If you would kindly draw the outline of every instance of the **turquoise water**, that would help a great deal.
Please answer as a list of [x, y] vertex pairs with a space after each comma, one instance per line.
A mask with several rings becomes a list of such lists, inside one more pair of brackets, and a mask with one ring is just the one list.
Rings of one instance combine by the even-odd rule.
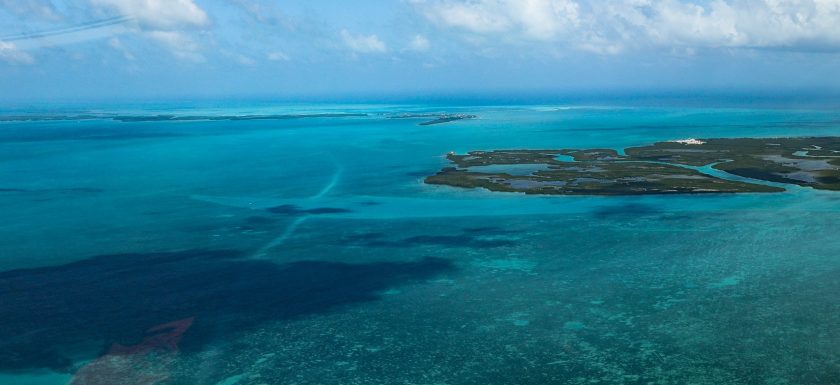
[[[595, 106], [285, 105], [249, 107], [116, 108], [60, 112], [64, 117], [92, 113], [98, 118], [0, 122], [0, 311], [0, 384], [509, 384], [840, 384], [840, 236], [840, 193], [791, 188], [785, 193], [705, 196], [595, 197], [538, 197], [425, 185], [422, 178], [447, 165], [445, 153], [508, 148], [616, 148], [682, 138], [840, 135], [840, 111], [827, 109]], [[115, 121], [111, 115], [223, 116], [348, 113], [365, 116], [254, 120]], [[392, 119], [405, 112], [470, 113], [480, 118], [430, 126], [417, 125], [429, 119]]]

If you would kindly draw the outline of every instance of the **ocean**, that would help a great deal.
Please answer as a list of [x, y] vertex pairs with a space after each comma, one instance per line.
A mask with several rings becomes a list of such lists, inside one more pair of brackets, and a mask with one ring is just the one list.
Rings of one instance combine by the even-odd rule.
[[[447, 166], [446, 153], [499, 149], [623, 148], [685, 138], [840, 136], [840, 109], [815, 106], [707, 105], [703, 103], [609, 103], [478, 105], [468, 103], [402, 104], [168, 104], [1, 111], [0, 129], [0, 385], [115, 384], [212, 384], [840, 384], [840, 193], [793, 186], [778, 194], [637, 196], [531, 196], [428, 185], [422, 179]], [[474, 114], [477, 118], [420, 126], [431, 118], [405, 114]]]

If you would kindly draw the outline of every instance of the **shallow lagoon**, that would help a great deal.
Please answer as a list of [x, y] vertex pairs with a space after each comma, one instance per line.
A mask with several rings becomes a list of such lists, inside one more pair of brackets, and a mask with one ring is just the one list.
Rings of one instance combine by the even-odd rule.
[[[840, 194], [803, 188], [772, 195], [640, 197], [533, 197], [423, 185], [422, 179], [447, 164], [445, 153], [502, 148], [618, 148], [692, 137], [840, 135], [840, 114], [831, 110], [538, 106], [359, 106], [314, 105], [249, 108], [121, 110], [114, 113], [217, 115], [317, 113], [364, 113], [368, 116], [272, 120], [127, 122], [109, 120], [0, 122], [0, 206], [5, 220], [0, 226], [0, 321], [0, 382], [14, 384], [113, 383], [114, 375], [127, 384], [163, 378], [173, 384], [380, 383], [828, 384], [840, 382], [836, 351], [840, 345], [840, 237]], [[422, 119], [387, 119], [390, 113], [440, 112], [478, 114], [478, 119], [421, 127]], [[146, 330], [184, 318], [194, 320], [182, 333]], [[134, 346], [131, 354], [116, 354], [112, 344]]]

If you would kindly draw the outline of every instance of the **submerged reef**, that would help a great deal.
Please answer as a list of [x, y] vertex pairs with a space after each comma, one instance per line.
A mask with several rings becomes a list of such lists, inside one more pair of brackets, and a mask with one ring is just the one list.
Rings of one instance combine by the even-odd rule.
[[[91, 363], [74, 384], [157, 384], [161, 381], [131, 382], [113, 379], [127, 370], [123, 365], [135, 365], [142, 370], [147, 362], [146, 354], [159, 350], [170, 351], [177, 347], [199, 352], [202, 347], [227, 337], [219, 331], [243, 331], [257, 329], [261, 324], [329, 312], [334, 308], [378, 300], [381, 292], [411, 283], [430, 279], [455, 269], [449, 260], [429, 257], [417, 260], [352, 264], [326, 261], [298, 261], [283, 263], [248, 258], [245, 252], [234, 250], [186, 250], [170, 252], [96, 256], [62, 265], [0, 272], [0, 372], [13, 372], [48, 368], [58, 372], [72, 372], [75, 360], [93, 358], [101, 354], [104, 346], [112, 346], [103, 357]], [[80, 380], [98, 376], [102, 381], [86, 382]]]
[[566, 195], [636, 195], [651, 194], [780, 192], [785, 189], [774, 184], [783, 183], [828, 190], [840, 190], [840, 137], [792, 138], [688, 139], [656, 143], [648, 146], [628, 148], [623, 155], [612, 149], [507, 150], [473, 151], [465, 155], [451, 153], [446, 156], [455, 166], [446, 168], [425, 179], [425, 183], [467, 188], [484, 188], [492, 191]]

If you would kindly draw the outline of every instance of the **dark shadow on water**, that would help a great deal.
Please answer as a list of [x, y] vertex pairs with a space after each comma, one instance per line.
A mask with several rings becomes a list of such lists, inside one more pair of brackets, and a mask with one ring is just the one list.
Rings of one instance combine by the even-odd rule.
[[377, 300], [379, 292], [398, 285], [424, 280], [451, 270], [451, 262], [433, 257], [411, 262], [385, 262], [362, 264], [309, 261], [280, 264], [262, 260], [244, 259], [242, 253], [232, 251], [187, 251], [171, 253], [104, 255], [60, 266], [2, 272], [0, 278], [0, 371], [46, 368], [65, 370], [72, 364], [67, 355], [79, 344], [101, 344], [103, 350], [112, 343], [131, 344], [142, 340], [144, 331], [153, 326], [194, 316], [195, 322], [179, 346], [186, 350], [199, 349], [207, 343], [230, 334], [256, 327], [263, 322], [327, 312], [338, 306]]
[[361, 233], [349, 235], [342, 238], [342, 244], [347, 244], [351, 245], [359, 243], [364, 243], [368, 242], [381, 241], [386, 237], [386, 234], [381, 232], [364, 232], [366, 233]]
[[474, 234], [491, 235], [495, 235], [516, 234], [521, 232], [519, 231], [511, 230], [496, 226], [485, 226], [481, 227], [468, 227], [461, 230], [466, 234]]
[[515, 242], [504, 239], [483, 239], [478, 237], [467, 235], [463, 235], [439, 236], [417, 236], [404, 239], [402, 242], [411, 246], [420, 245], [429, 245], [449, 247], [493, 248], [507, 246], [512, 246]]
[[350, 213], [352, 210], [340, 208], [324, 207], [318, 207], [310, 209], [303, 209], [295, 205], [281, 205], [265, 209], [269, 212], [274, 214], [295, 216], [298, 215], [316, 215], [333, 214]]
[[456, 235], [426, 235], [416, 236], [395, 240], [388, 239], [384, 233], [374, 232], [350, 235], [342, 238], [338, 243], [343, 246], [376, 247], [405, 248], [423, 246], [433, 246], [449, 248], [475, 248], [480, 249], [495, 248], [516, 245], [515, 241], [508, 239], [490, 238], [485, 236], [475, 235], [468, 232]]
[[78, 194], [93, 194], [106, 192], [102, 189], [85, 187], [79, 187], [75, 188], [65, 188], [43, 189], [34, 189], [12, 188], [0, 188], [0, 193], [10, 193], [33, 194], [61, 194], [65, 195]]

